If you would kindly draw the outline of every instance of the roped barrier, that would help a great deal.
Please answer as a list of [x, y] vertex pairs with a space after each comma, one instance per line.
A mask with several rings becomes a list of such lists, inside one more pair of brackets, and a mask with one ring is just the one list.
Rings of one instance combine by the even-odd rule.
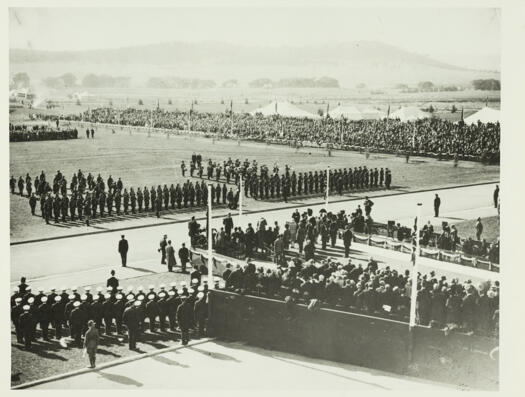
[[[465, 266], [475, 267], [490, 271], [499, 272], [499, 265], [490, 261], [481, 259], [476, 257], [467, 256], [462, 253], [453, 253], [438, 249], [432, 249], [425, 247], [420, 247], [420, 256], [431, 258], [436, 260], [459, 264]], [[379, 237], [375, 235], [362, 235], [354, 232], [353, 237], [354, 242], [371, 246], [383, 248], [410, 254], [413, 252], [414, 246], [405, 242], [397, 241], [392, 238], [384, 237]]]

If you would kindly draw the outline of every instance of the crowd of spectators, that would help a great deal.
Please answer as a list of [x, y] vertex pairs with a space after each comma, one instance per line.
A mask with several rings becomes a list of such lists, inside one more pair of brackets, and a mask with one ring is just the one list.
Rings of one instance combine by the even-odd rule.
[[329, 146], [343, 149], [354, 150], [366, 148], [371, 151], [397, 153], [407, 151], [421, 155], [452, 156], [457, 155], [462, 158], [498, 162], [500, 149], [500, 123], [482, 123], [467, 125], [462, 122], [456, 123], [435, 117], [405, 122], [396, 119], [382, 120], [352, 120], [325, 118], [321, 120], [304, 119], [279, 116], [268, 116], [233, 113], [219, 113], [168, 111], [158, 108], [154, 110], [99, 108], [85, 112], [80, 115], [68, 115], [65, 119], [73, 120], [137, 126], [150, 126], [157, 128], [198, 131], [212, 135], [298, 145]]
[[[345, 265], [330, 257], [321, 261], [306, 260], [296, 258], [275, 269], [265, 269], [250, 262], [243, 266], [238, 265], [234, 268], [229, 264], [223, 275], [226, 290], [244, 294], [261, 296], [274, 299], [281, 299], [291, 303], [301, 303], [311, 306], [324, 307], [407, 321], [409, 316], [411, 289], [411, 275], [409, 270], [400, 272], [388, 266], [380, 268], [375, 260], [371, 258], [366, 265], [349, 263]], [[433, 271], [428, 274], [418, 274], [418, 286], [416, 316], [417, 324], [439, 328], [458, 329], [465, 332], [474, 332], [481, 335], [493, 335], [498, 333], [499, 313], [499, 282], [487, 281], [476, 285], [469, 280], [462, 283], [457, 279], [448, 280], [445, 276], [439, 276]]]
[[14, 125], [10, 123], [9, 128], [9, 141], [12, 142], [37, 141], [54, 140], [59, 140], [78, 139], [78, 129], [55, 129], [42, 125], [26, 126], [28, 125]]

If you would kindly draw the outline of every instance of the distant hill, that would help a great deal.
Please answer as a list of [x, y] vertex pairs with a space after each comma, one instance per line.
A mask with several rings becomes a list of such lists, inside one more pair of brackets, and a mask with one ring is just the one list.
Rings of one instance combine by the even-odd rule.
[[[295, 78], [312, 78], [327, 75], [339, 80], [342, 86], [352, 86], [361, 82], [369, 85], [380, 84], [413, 83], [423, 80], [428, 80], [438, 83], [456, 83], [467, 82], [477, 78], [499, 78], [499, 72], [469, 70], [379, 42], [354, 42], [296, 47], [251, 47], [212, 42], [192, 43], [171, 42], [114, 49], [79, 51], [47, 51], [10, 49], [10, 63], [12, 72], [21, 71], [25, 67], [39, 73], [48, 70], [56, 74], [61, 72], [86, 73], [107, 73], [119, 66], [119, 74], [127, 73], [134, 81], [144, 84], [151, 76], [172, 75], [220, 80], [234, 78], [247, 85], [247, 81], [264, 77], [272, 79]], [[43, 66], [37, 70], [36, 65]]]

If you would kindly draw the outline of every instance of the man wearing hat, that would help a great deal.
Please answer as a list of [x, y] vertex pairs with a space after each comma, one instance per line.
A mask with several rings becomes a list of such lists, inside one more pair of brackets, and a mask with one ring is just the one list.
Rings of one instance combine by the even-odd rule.
[[142, 305], [139, 301], [135, 301], [133, 305], [126, 308], [123, 314], [123, 323], [127, 326], [128, 334], [128, 345], [130, 350], [136, 350], [136, 342], [138, 337], [139, 331], [139, 319], [138, 306]]
[[[145, 309], [145, 316], [148, 318], [149, 322], [149, 329], [152, 334], [155, 330], [155, 326], [156, 318], [159, 314], [159, 309], [155, 293], [151, 292], [147, 295], [148, 300]], [[150, 291], [152, 290], [151, 288]]]
[[121, 259], [122, 267], [126, 267], [127, 261], [127, 255], [129, 247], [128, 242], [125, 238], [125, 235], [121, 235], [121, 239], [119, 242], [118, 247], [118, 251], [121, 257]]
[[168, 268], [168, 271], [171, 272], [176, 265], [175, 251], [173, 246], [172, 245], [171, 240], [168, 240], [168, 243], [166, 247], [166, 252]]
[[343, 240], [345, 252], [345, 258], [349, 257], [350, 248], [353, 237], [353, 236], [352, 232], [350, 228], [350, 224], [347, 224], [345, 230], [343, 233]]
[[47, 304], [48, 299], [45, 295], [41, 298], [41, 302], [37, 309], [37, 317], [39, 321], [43, 340], [47, 341], [49, 340], [48, 335], [48, 331], [50, 319], [50, 307], [48, 303]]
[[94, 320], [96, 329], [100, 330], [102, 324], [103, 312], [103, 307], [102, 305], [104, 300], [104, 296], [99, 292], [93, 300], [93, 302], [91, 302], [89, 310], [91, 319]]
[[93, 296], [90, 291], [91, 291], [91, 287], [89, 286], [87, 286], [83, 289], [85, 290], [86, 300], [87, 303], [90, 304], [93, 302]]
[[195, 285], [200, 285], [201, 277], [202, 275], [198, 268], [195, 268], [190, 274], [190, 280], [192, 280], [192, 285], [194, 281], [195, 279]]
[[77, 292], [78, 288], [75, 286], [71, 288], [72, 292], [72, 293], [74, 296], [74, 300], [76, 300], [80, 301], [80, 299], [81, 295]]
[[119, 282], [117, 278], [115, 276], [115, 271], [113, 270], [111, 270], [111, 276], [107, 281], [107, 287], [111, 287], [115, 293], [118, 286], [119, 286]]
[[69, 301], [69, 295], [67, 292], [67, 288], [64, 286], [62, 286], [60, 290], [61, 290], [61, 295], [60, 293], [61, 299], [61, 303], [64, 305], [68, 303]]
[[80, 301], [81, 301], [80, 309], [83, 315], [82, 329], [81, 331], [82, 335], [88, 330], [87, 322], [90, 318], [90, 303], [88, 303], [88, 296], [84, 294], [81, 297]]
[[17, 297], [16, 299], [15, 297], [15, 303], [11, 308], [11, 321], [12, 321], [15, 328], [15, 331], [18, 343], [22, 343], [24, 342], [23, 335], [20, 328], [20, 317], [21, 315], [24, 311], [22, 304], [22, 299], [21, 297]]
[[166, 300], [167, 313], [169, 321], [169, 327], [171, 331], [175, 331], [176, 323], [177, 308], [182, 302], [176, 290], [172, 289], [168, 292], [168, 296]]
[[159, 324], [161, 332], [165, 332], [166, 326], [166, 318], [168, 314], [168, 305], [166, 300], [167, 300], [168, 295], [162, 288], [158, 295], [158, 301], [157, 301], [159, 309]]
[[95, 298], [94, 299], [98, 300], [101, 304], [103, 303], [105, 299], [102, 290], [104, 290], [100, 286], [96, 288], [97, 294]]
[[50, 289], [50, 294], [47, 295], [47, 304], [51, 306], [55, 301], [55, 297], [57, 296], [56, 291], [56, 290], [54, 287]]
[[50, 311], [50, 315], [51, 319], [55, 332], [55, 339], [60, 339], [62, 335], [62, 326], [64, 325], [65, 319], [64, 315], [65, 309], [65, 305], [62, 301], [62, 297], [58, 294], [54, 299], [54, 303], [52, 303]]
[[19, 324], [21, 335], [22, 333], [24, 343], [27, 350], [31, 349], [32, 336], [33, 324], [34, 320], [32, 315], [30, 312], [30, 306], [26, 304], [23, 307], [23, 312], [19, 318]]
[[76, 300], [75, 295], [71, 294], [68, 297], [68, 301], [65, 305], [64, 310], [64, 315], [65, 321], [69, 328], [70, 334], [72, 337], [70, 319], [70, 314], [74, 307], [74, 304]]
[[22, 304], [24, 305], [28, 304], [28, 302], [32, 297], [34, 300], [35, 295], [33, 294], [30, 286], [26, 286], [25, 288], [25, 292], [22, 297], [23, 299]]
[[30, 307], [29, 311], [32, 316], [33, 321], [32, 326], [31, 335], [32, 341], [36, 341], [36, 328], [39, 321], [38, 318], [38, 307], [35, 303], [35, 297], [30, 297], [28, 300], [29, 307]]
[[164, 235], [159, 244], [159, 247], [158, 252], [162, 253], [161, 254], [161, 264], [166, 264], [166, 248], [168, 243], [167, 242], [167, 235]]
[[188, 248], [186, 248], [184, 243], [183, 243], [181, 248], [179, 249], [178, 254], [181, 264], [181, 271], [182, 273], [186, 273], [186, 266], [189, 261], [190, 252], [189, 252]]
[[[195, 321], [198, 326], [198, 330], [199, 338], [205, 335], [204, 328], [205, 330], [205, 324], [208, 314], [208, 307], [205, 294], [202, 292], [197, 293], [197, 300], [194, 305], [194, 313]], [[199, 289], [202, 288], [203, 287], [199, 287]]]
[[121, 293], [117, 293], [115, 297], [115, 301], [113, 304], [113, 318], [115, 318], [116, 326], [116, 330], [117, 334], [121, 334], [123, 333], [122, 326], [122, 318], [125, 308], [124, 297]]
[[194, 319], [193, 308], [189, 301], [187, 296], [181, 295], [182, 302], [179, 306], [177, 310], [177, 320], [179, 327], [181, 331], [182, 344], [187, 345], [189, 341], [189, 329], [193, 327], [194, 323]]
[[109, 293], [108, 293], [103, 297], [105, 298], [103, 303], [102, 304], [102, 314], [104, 321], [105, 328], [105, 332], [106, 336], [111, 334], [112, 320], [114, 310], [113, 309], [113, 305], [114, 297]]
[[82, 330], [84, 322], [85, 316], [80, 307], [81, 305], [80, 301], [76, 300], [73, 304], [73, 308], [70, 314], [69, 321], [71, 329], [71, 336], [74, 340], [77, 347], [82, 347], [81, 339], [82, 337]]

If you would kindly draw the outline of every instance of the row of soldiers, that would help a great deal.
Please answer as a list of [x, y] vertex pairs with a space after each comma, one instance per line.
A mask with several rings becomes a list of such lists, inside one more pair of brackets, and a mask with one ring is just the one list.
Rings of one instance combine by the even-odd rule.
[[[100, 286], [93, 295], [90, 287], [85, 287], [82, 295], [75, 286], [68, 293], [65, 287], [60, 290], [54, 288], [46, 295], [43, 290], [39, 290], [37, 295], [32, 294], [30, 286], [23, 291], [17, 288], [11, 297], [11, 317], [16, 333], [17, 341], [24, 344], [27, 349], [31, 348], [31, 342], [36, 341], [36, 330], [39, 325], [42, 340], [50, 340], [50, 326], [53, 330], [55, 339], [59, 340], [66, 335], [66, 327], [76, 346], [81, 347], [81, 338], [88, 328], [88, 321], [93, 320], [99, 330], [110, 336], [114, 330], [118, 336], [124, 334], [124, 324], [128, 332], [130, 349], [136, 347], [136, 340], [140, 333], [148, 327], [151, 332], [155, 332], [158, 326], [161, 332], [175, 331], [178, 326], [182, 334], [182, 341], [185, 345], [189, 340], [189, 330], [197, 326], [199, 336], [204, 335], [207, 316], [207, 302], [208, 286], [206, 282], [201, 283], [198, 279], [193, 279], [189, 287], [185, 282], [181, 282], [179, 289], [174, 282], [167, 287], [161, 284], [157, 287], [150, 285], [147, 290], [141, 286], [135, 289], [131, 285], [125, 292], [122, 287], [115, 288], [108, 286], [105, 292]], [[131, 315], [129, 309], [135, 310]]]

